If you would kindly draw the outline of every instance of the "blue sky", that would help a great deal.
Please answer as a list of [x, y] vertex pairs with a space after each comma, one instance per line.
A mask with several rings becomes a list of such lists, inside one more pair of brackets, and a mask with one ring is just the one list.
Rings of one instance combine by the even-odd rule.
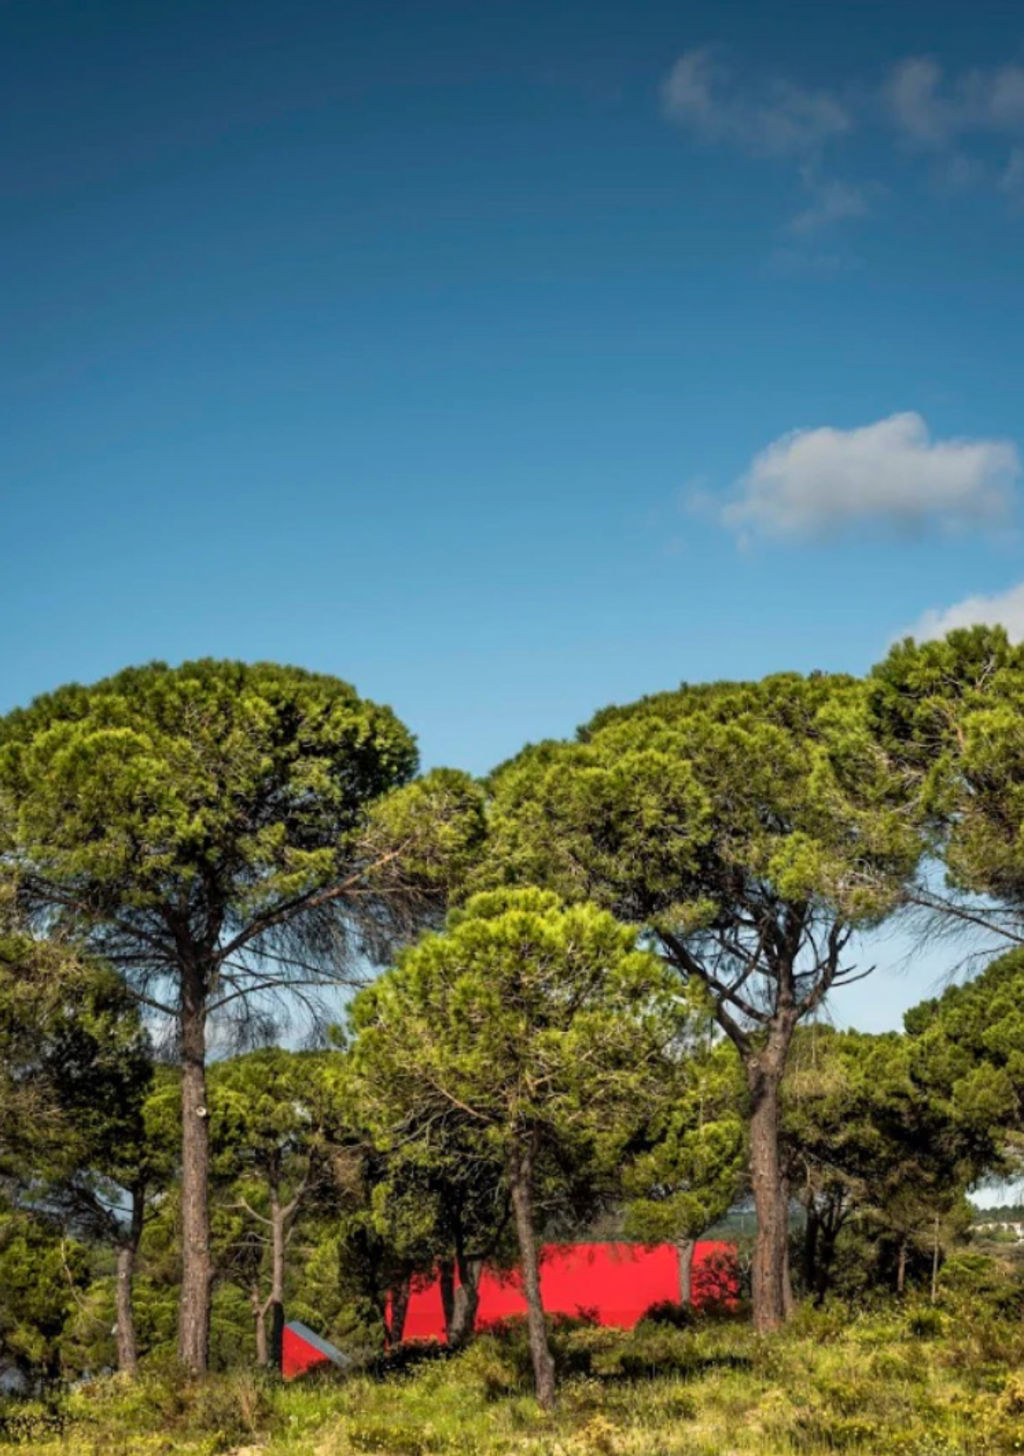
[[[89, 680], [133, 661], [206, 655], [280, 659], [339, 674], [397, 709], [419, 736], [425, 761], [484, 770], [535, 737], [568, 733], [600, 705], [687, 680], [756, 675], [784, 667], [864, 670], [903, 629], [995, 616], [1024, 633], [1019, 497], [1024, 373], [1024, 16], [1011, 4], [531, 3], [303, 3], [263, 0], [8, 0], [0, 5], [0, 256], [2, 260], [0, 709], [70, 678]], [[936, 971], [920, 965], [881, 992], [874, 980], [848, 992], [861, 1024], [889, 1024]]]

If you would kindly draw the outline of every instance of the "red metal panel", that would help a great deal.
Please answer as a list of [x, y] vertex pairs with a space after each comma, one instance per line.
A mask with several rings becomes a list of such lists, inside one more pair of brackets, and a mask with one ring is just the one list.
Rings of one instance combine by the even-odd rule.
[[[541, 1294], [547, 1312], [591, 1316], [600, 1324], [632, 1328], [653, 1303], [679, 1300], [678, 1253], [673, 1245], [648, 1246], [621, 1244], [548, 1245], [543, 1248], [541, 1262]], [[485, 1270], [481, 1278], [477, 1328], [526, 1311], [519, 1273], [499, 1274]], [[404, 1339], [444, 1339], [444, 1319], [437, 1279], [414, 1283], [404, 1325]], [[714, 1272], [717, 1260], [734, 1252], [729, 1244], [702, 1240], [697, 1244], [694, 1256], [693, 1297], [698, 1307], [710, 1298], [735, 1297], [735, 1285], [727, 1276], [724, 1287]]]
[[314, 1367], [329, 1362], [327, 1357], [286, 1325], [282, 1335], [282, 1373], [285, 1379], [290, 1379], [305, 1372]]

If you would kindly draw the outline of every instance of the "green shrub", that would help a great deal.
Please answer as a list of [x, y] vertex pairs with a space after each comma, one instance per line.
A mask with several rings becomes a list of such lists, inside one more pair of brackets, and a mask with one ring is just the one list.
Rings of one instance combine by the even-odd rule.
[[22, 1400], [13, 1400], [0, 1403], [0, 1444], [23, 1445], [63, 1434], [68, 1424], [68, 1414], [65, 1404], [59, 1400], [50, 1402]]
[[655, 1303], [648, 1307], [641, 1316], [641, 1323], [671, 1326], [678, 1329], [689, 1329], [699, 1322], [700, 1314], [693, 1306], [685, 1305], [669, 1300], [663, 1300]]
[[982, 1316], [1019, 1320], [1024, 1317], [1024, 1272], [1018, 1268], [1010, 1270], [988, 1255], [966, 1250], [951, 1255], [942, 1266], [939, 1288], [943, 1304], [962, 1318], [976, 1318]]
[[923, 1306], [909, 1311], [906, 1321], [906, 1327], [909, 1334], [918, 1339], [935, 1339], [942, 1336], [946, 1327], [946, 1320], [938, 1309], [928, 1306]]
[[465, 1380], [478, 1389], [486, 1400], [495, 1401], [510, 1395], [528, 1390], [531, 1386], [532, 1374], [528, 1345], [488, 1333], [479, 1337], [460, 1355], [455, 1363], [457, 1378]]
[[85, 1428], [92, 1426], [113, 1434], [126, 1436], [149, 1431], [187, 1439], [204, 1438], [212, 1449], [227, 1449], [250, 1439], [270, 1424], [273, 1409], [271, 1377], [255, 1372], [238, 1372], [229, 1376], [215, 1376], [198, 1381], [175, 1369], [148, 1371], [136, 1382], [126, 1382], [116, 1376], [84, 1385], [69, 1402], [69, 1410]]

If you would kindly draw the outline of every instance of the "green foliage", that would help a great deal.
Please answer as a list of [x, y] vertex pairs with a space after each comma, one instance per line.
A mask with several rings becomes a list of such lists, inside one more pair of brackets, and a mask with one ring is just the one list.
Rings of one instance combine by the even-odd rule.
[[[79, 959], [61, 947], [10, 932], [0, 940], [0, 1175], [12, 1206], [11, 1217], [24, 1236], [5, 1250], [11, 1292], [6, 1311], [13, 1326], [0, 1341], [0, 1355], [28, 1370], [100, 1368], [110, 1360], [112, 1310], [109, 1249], [127, 1238], [134, 1192], [156, 1184], [160, 1150], [145, 1126], [144, 1108], [153, 1072], [149, 1042], [135, 1004], [116, 975], [102, 967]], [[11, 1266], [16, 1247], [22, 1256]]]
[[0, 1208], [0, 1369], [12, 1367], [31, 1378], [55, 1379], [61, 1373], [64, 1330], [76, 1303], [87, 1285], [89, 1271], [87, 1250], [80, 1242], [68, 1237], [56, 1222], [39, 1213]]
[[961, 1081], [948, 1075], [948, 1063], [931, 1045], [892, 1033], [875, 1036], [812, 1025], [798, 1033], [783, 1093], [783, 1136], [792, 1191], [804, 1206], [807, 1224], [802, 1241], [804, 1287], [821, 1298], [830, 1285], [835, 1261], [844, 1257], [840, 1236], [853, 1219], [871, 1230], [872, 1247], [865, 1247], [855, 1234], [855, 1258], [865, 1282], [895, 1277], [886, 1266], [901, 1244], [929, 1254], [937, 1232], [943, 1252], [962, 1230], [967, 1216], [963, 1200], [968, 1186], [999, 1163], [997, 1110], [1005, 1116], [1008, 1104], [964, 1096]]
[[134, 916], [167, 904], [169, 886], [216, 885], [226, 914], [245, 920], [329, 880], [362, 824], [365, 803], [409, 776], [416, 765], [413, 741], [388, 709], [364, 702], [343, 682], [297, 669], [204, 660], [173, 669], [160, 664], [131, 669], [89, 687], [67, 686], [8, 716], [0, 726], [0, 788], [8, 808], [6, 829], [27, 867], [28, 888], [63, 885], [71, 914]]
[[928, 815], [931, 847], [942, 854], [952, 883], [960, 889], [990, 896], [1019, 914], [1024, 892], [1024, 649], [1010, 644], [1003, 628], [983, 626], [951, 632], [946, 639], [918, 644], [907, 638], [873, 672], [868, 696], [873, 734], [905, 774], [908, 788]]
[[90, 1182], [113, 1183], [131, 1174], [143, 1152], [142, 1104], [152, 1076], [151, 1049], [135, 1004], [111, 970], [75, 957], [65, 948], [21, 934], [0, 934], [0, 1171], [21, 1184], [67, 1191], [75, 1184], [87, 1199]]
[[27, 923], [81, 943], [116, 966], [146, 1007], [178, 1018], [183, 1069], [182, 1134], [183, 1219], [180, 1351], [192, 1369], [204, 1370], [208, 1359], [210, 1268], [204, 1075], [207, 1019], [249, 1019], [284, 989], [336, 984], [359, 951], [379, 955], [391, 936], [410, 929], [417, 895], [402, 878], [402, 846], [383, 845], [367, 821], [372, 802], [410, 779], [417, 765], [414, 741], [390, 710], [360, 699], [347, 683], [299, 669], [204, 660], [172, 669], [160, 663], [126, 671], [90, 687], [67, 686], [0, 720], [0, 876]]
[[923, 1060], [931, 1066], [934, 1081], [943, 1083], [962, 1112], [1012, 1132], [1024, 1129], [1024, 952], [1014, 951], [991, 962], [973, 981], [949, 987], [941, 996], [916, 1006], [906, 1013], [905, 1024]]
[[482, 893], [450, 917], [447, 933], [428, 937], [401, 957], [396, 968], [358, 996], [352, 1005], [353, 1059], [361, 1101], [386, 1146], [403, 1138], [410, 1122], [415, 1134], [430, 1140], [434, 1123], [454, 1120], [476, 1132], [474, 1156], [502, 1163], [512, 1145], [531, 1131], [564, 1147], [575, 1146], [611, 1167], [634, 1128], [645, 1090], [655, 1086], [671, 997], [656, 960], [635, 948], [635, 933], [592, 905], [565, 907], [549, 892]]
[[[705, 986], [719, 1024], [741, 1054], [750, 1094], [750, 1174], [758, 1224], [752, 1274], [754, 1320], [763, 1331], [777, 1327], [785, 1315], [785, 1214], [778, 1146], [778, 1095], [794, 1028], [855, 973], [844, 957], [854, 931], [876, 923], [898, 905], [923, 849], [918, 827], [907, 806], [902, 777], [870, 733], [864, 685], [851, 678], [783, 674], [752, 684], [719, 684], [667, 693], [599, 713], [572, 744], [547, 743], [527, 750], [492, 776], [491, 848], [477, 876], [495, 883], [532, 882], [550, 887], [570, 900], [585, 896], [640, 926], [646, 941], [686, 983]], [[699, 1202], [688, 1204], [682, 1188], [679, 1215], [699, 1223]]]
[[624, 914], [682, 934], [699, 932], [731, 914], [738, 882], [751, 893], [785, 901], [821, 900], [850, 922], [874, 919], [892, 905], [899, 878], [916, 859], [917, 844], [908, 827], [896, 777], [866, 731], [861, 685], [849, 678], [807, 679], [782, 674], [759, 683], [681, 689], [597, 714], [575, 744], [548, 743], [526, 750], [493, 775], [492, 850], [483, 875], [550, 885], [566, 897], [588, 896]]
[[624, 1165], [624, 1190], [628, 1199], [624, 1226], [625, 1235], [648, 1243], [695, 1240], [730, 1209], [740, 1186], [746, 1154], [745, 1090], [736, 1051], [729, 1043], [703, 1040], [687, 1048], [688, 1053], [666, 1063], [669, 1074], [662, 1086], [660, 1098], [654, 1101], [640, 1147]]

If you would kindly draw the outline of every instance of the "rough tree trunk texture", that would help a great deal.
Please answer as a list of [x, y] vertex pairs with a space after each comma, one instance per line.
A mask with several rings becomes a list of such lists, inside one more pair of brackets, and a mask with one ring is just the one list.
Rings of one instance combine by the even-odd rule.
[[903, 1295], [905, 1291], [906, 1281], [907, 1253], [908, 1255], [907, 1241], [903, 1239], [899, 1248], [897, 1270], [897, 1282], [896, 1287], [898, 1295]]
[[757, 1333], [769, 1333], [779, 1328], [786, 1317], [788, 1274], [788, 1212], [779, 1150], [781, 1073], [784, 1060], [776, 1048], [770, 1048], [752, 1060], [747, 1069], [752, 1104], [750, 1165], [751, 1183], [757, 1222], [752, 1271], [753, 1325]]
[[517, 1151], [510, 1160], [509, 1183], [521, 1263], [524, 1293], [526, 1300], [530, 1353], [534, 1372], [536, 1397], [542, 1409], [552, 1409], [555, 1399], [555, 1379], [554, 1362], [549, 1346], [540, 1286], [532, 1191], [532, 1158], [528, 1152]]
[[273, 1368], [281, 1368], [284, 1322], [284, 1297], [286, 1230], [288, 1210], [282, 1208], [277, 1190], [273, 1189], [271, 1197], [271, 1286], [269, 1300], [270, 1325], [269, 1362]]
[[692, 1281], [693, 1261], [696, 1244], [695, 1238], [677, 1240], [679, 1302], [684, 1309], [692, 1306]]
[[781, 1180], [781, 1196], [783, 1201], [785, 1234], [783, 1246], [782, 1287], [782, 1298], [784, 1318], [789, 1319], [795, 1307], [791, 1273], [791, 1256], [789, 1214], [790, 1206], [790, 1186], [788, 1178], [784, 1174]]
[[118, 1371], [131, 1377], [136, 1375], [138, 1367], [137, 1345], [133, 1301], [133, 1281], [137, 1247], [132, 1243], [125, 1243], [118, 1247], [116, 1258], [116, 1335]]
[[465, 1345], [473, 1336], [479, 1304], [479, 1280], [482, 1268], [482, 1260], [460, 1258], [458, 1262], [459, 1286], [454, 1290], [451, 1325], [448, 1334], [448, 1343], [455, 1348]]
[[179, 1357], [184, 1368], [195, 1374], [205, 1373], [208, 1366], [211, 1270], [210, 1231], [208, 1200], [209, 1162], [209, 1133], [205, 1073], [206, 1045], [205, 1009], [198, 973], [184, 976], [181, 1022], [182, 1089], [182, 1173], [181, 1190], [182, 1276], [179, 1318]]
[[391, 1347], [397, 1346], [403, 1339], [405, 1322], [411, 1294], [412, 1281], [410, 1276], [405, 1276], [390, 1289], [390, 1317], [389, 1340]]
[[262, 1367], [268, 1366], [269, 1361], [268, 1346], [266, 1326], [266, 1307], [261, 1297], [257, 1286], [251, 1293], [250, 1300], [254, 1317], [257, 1364]]
[[445, 1324], [446, 1340], [451, 1343], [454, 1319], [455, 1303], [455, 1277], [454, 1262], [449, 1259], [442, 1259], [439, 1264], [439, 1283], [442, 1306]]

